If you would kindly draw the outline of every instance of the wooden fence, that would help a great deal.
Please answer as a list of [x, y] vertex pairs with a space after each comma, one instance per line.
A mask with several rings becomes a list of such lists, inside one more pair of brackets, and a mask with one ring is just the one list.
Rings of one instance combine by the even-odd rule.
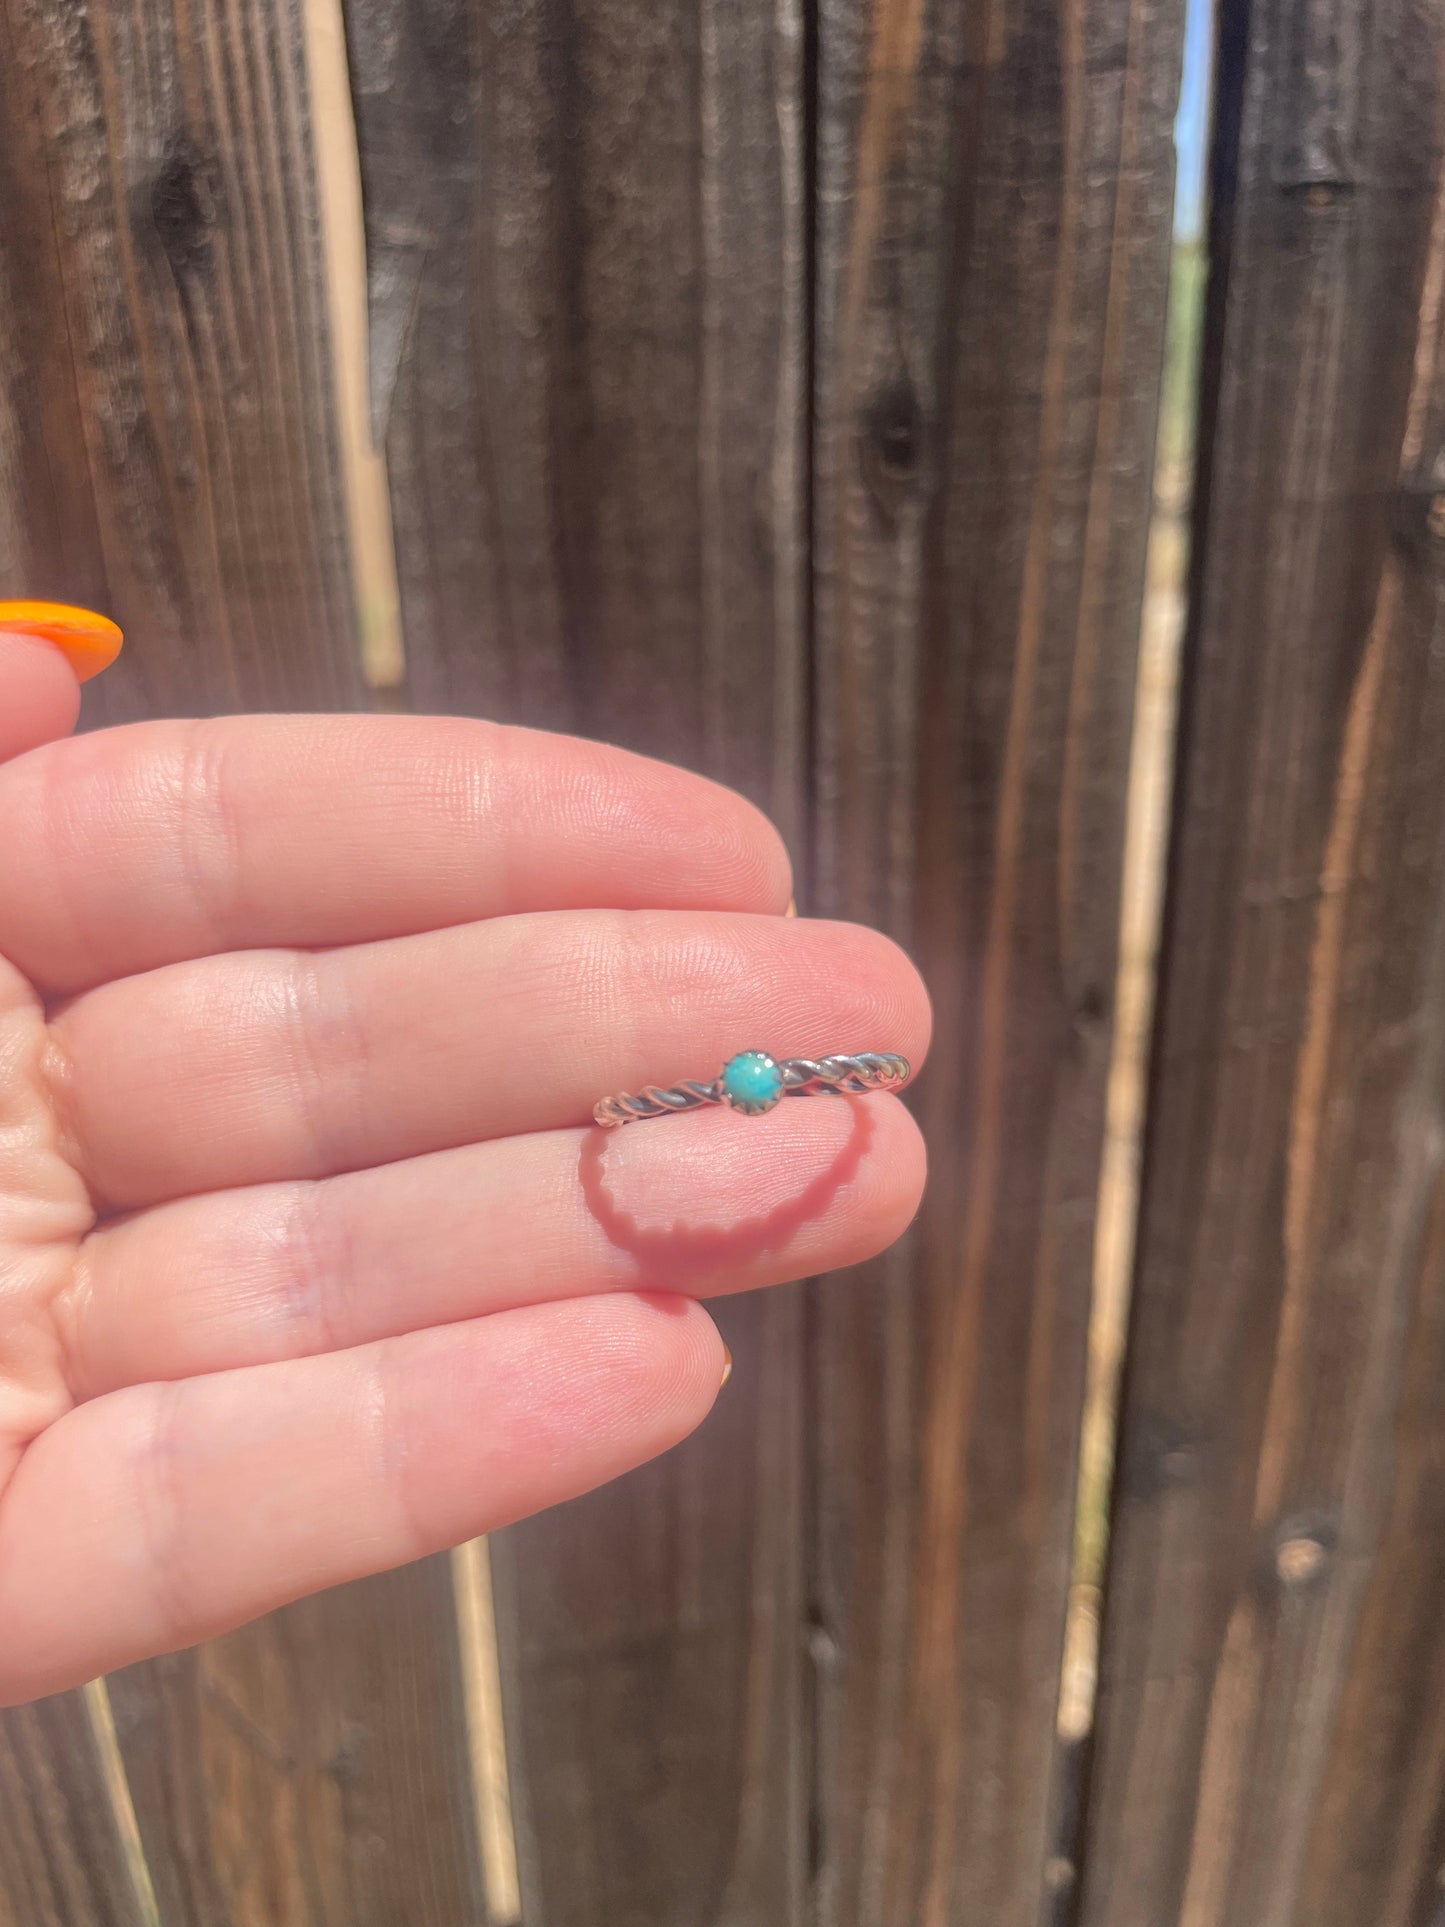
[[336, 0], [0, 0], [0, 595], [56, 595], [112, 610], [130, 637], [88, 720], [259, 707], [414, 706], [535, 720], [619, 739], [737, 783], [776, 814], [798, 856], [805, 909], [877, 921], [914, 950], [936, 995], [939, 1041], [916, 1098], [935, 1177], [907, 1245], [857, 1274], [722, 1307], [737, 1373], [702, 1434], [641, 1474], [501, 1536], [492, 1548], [512, 1817], [487, 1792], [485, 1564], [436, 1560], [305, 1602], [229, 1638], [0, 1719], [0, 1922], [25, 1927], [1039, 1927], [1439, 1927], [1445, 1898], [1445, 23], [1441, 0], [1222, 0], [1216, 67], [1197, 491], [1166, 907], [1094, 1725], [1082, 1744], [1058, 1723], [1115, 989], [1133, 707], [1169, 268], [1182, 0], [346, 0], [345, 29], [364, 205], [372, 418], [386, 457], [405, 677], [387, 635], [390, 554], [347, 414], [358, 406], [320, 50]]

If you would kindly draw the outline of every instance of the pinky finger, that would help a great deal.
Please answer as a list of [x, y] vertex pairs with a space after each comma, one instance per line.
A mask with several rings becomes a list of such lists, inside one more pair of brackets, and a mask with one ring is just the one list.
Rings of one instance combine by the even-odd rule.
[[708, 1314], [690, 1300], [626, 1294], [533, 1306], [345, 1351], [117, 1392], [76, 1408], [30, 1447], [0, 1507], [0, 1705], [56, 1691], [125, 1663], [207, 1638], [304, 1594], [444, 1548], [585, 1491], [658, 1454], [690, 1432], [709, 1411], [723, 1377], [724, 1349]]

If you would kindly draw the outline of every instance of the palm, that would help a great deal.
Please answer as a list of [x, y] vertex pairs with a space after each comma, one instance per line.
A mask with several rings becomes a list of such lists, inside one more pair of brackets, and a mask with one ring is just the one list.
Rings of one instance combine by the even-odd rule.
[[585, 1123], [600, 1094], [707, 1071], [743, 1045], [801, 1054], [876, 1047], [923, 1055], [927, 1004], [911, 966], [882, 938], [850, 926], [785, 921], [787, 860], [767, 823], [736, 797], [678, 771], [570, 740], [441, 720], [310, 718], [146, 725], [38, 748], [0, 767], [0, 1699], [25, 1698], [228, 1627], [298, 1594], [443, 1547], [597, 1484], [676, 1441], [703, 1418], [722, 1380], [722, 1344], [697, 1298], [849, 1263], [888, 1242], [912, 1215], [923, 1173], [918, 1137], [899, 1103], [807, 1104], [758, 1122], [716, 1110], [602, 1137]]

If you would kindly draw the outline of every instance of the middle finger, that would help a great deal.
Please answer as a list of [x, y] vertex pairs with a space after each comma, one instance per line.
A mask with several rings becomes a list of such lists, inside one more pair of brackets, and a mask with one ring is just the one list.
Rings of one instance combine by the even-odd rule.
[[203, 1190], [357, 1169], [471, 1141], [585, 1122], [602, 1094], [712, 1074], [731, 1052], [758, 1047], [780, 1057], [892, 1049], [920, 1062], [929, 1030], [928, 1000], [914, 967], [890, 940], [856, 925], [735, 914], [643, 911], [547, 913], [509, 917], [330, 952], [242, 952], [169, 967], [88, 991], [53, 1018], [58, 1088], [74, 1157], [100, 1204], [128, 1208]]

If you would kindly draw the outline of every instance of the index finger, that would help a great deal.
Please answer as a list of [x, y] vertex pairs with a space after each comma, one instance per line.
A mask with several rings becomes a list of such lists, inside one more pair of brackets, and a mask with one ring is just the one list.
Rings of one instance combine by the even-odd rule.
[[74, 728], [79, 713], [80, 689], [77, 675], [65, 656], [47, 642], [23, 634], [7, 632], [0, 623], [0, 763], [65, 736]]
[[174, 962], [243, 947], [325, 947], [386, 938], [521, 911], [566, 908], [682, 908], [782, 912], [790, 899], [790, 864], [776, 829], [742, 796], [691, 773], [599, 743], [454, 717], [276, 716], [141, 723], [46, 747], [0, 770], [0, 952], [51, 996]]

